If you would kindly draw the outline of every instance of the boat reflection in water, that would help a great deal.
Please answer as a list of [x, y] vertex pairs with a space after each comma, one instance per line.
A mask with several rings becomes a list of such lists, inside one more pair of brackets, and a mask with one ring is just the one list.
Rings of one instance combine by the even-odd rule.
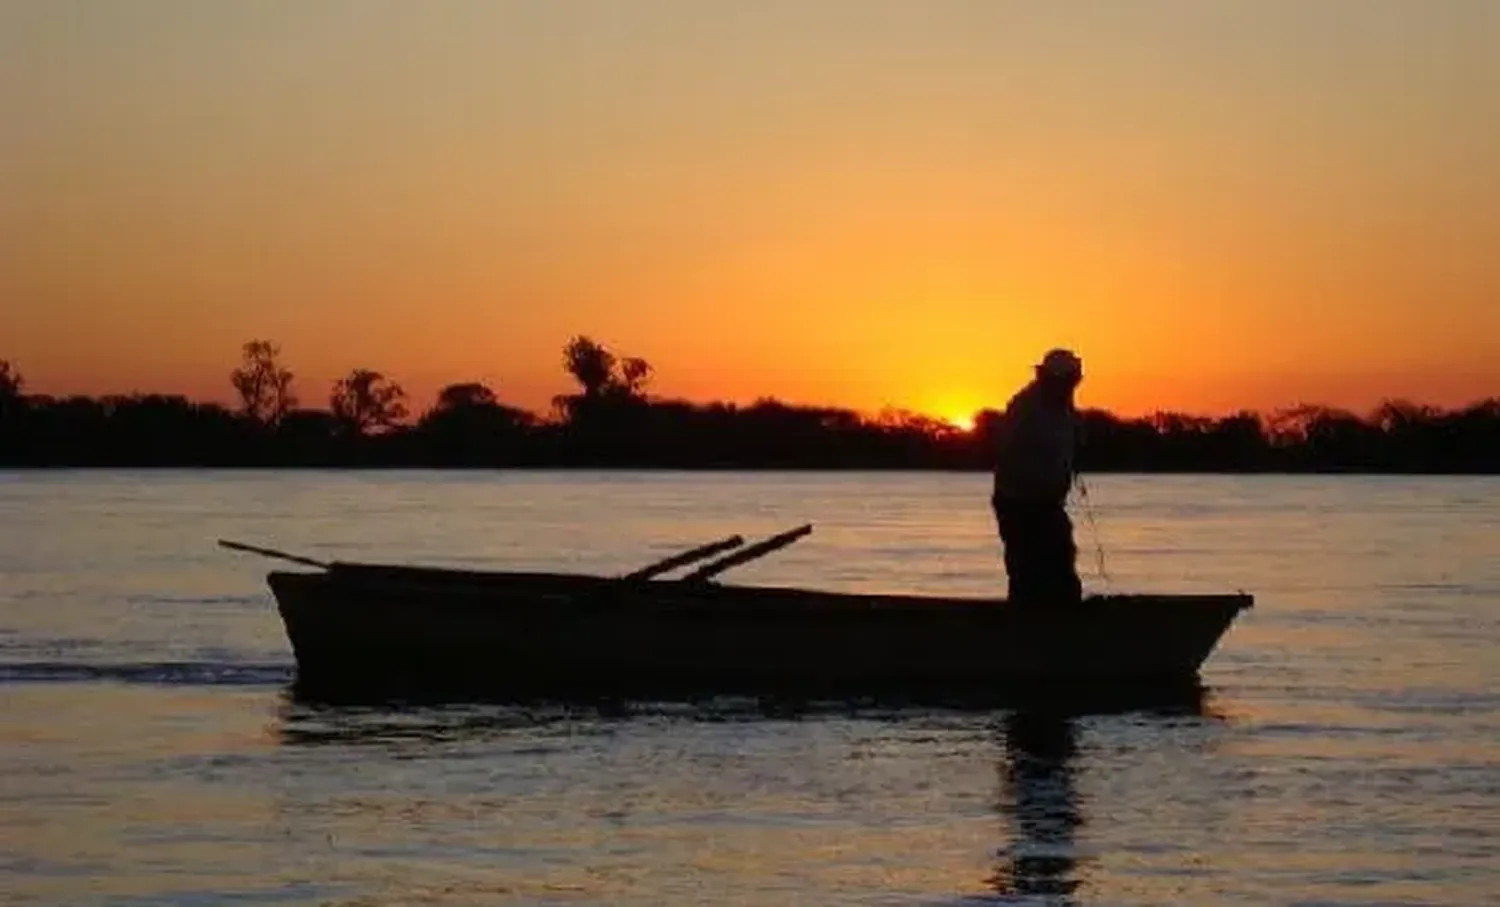
[[[997, 708], [977, 704], [962, 727], [992, 726], [993, 763], [998, 779], [995, 807], [1005, 844], [997, 848], [994, 866], [980, 880], [986, 893], [938, 903], [956, 905], [1042, 901], [1058, 905], [1073, 905], [1087, 879], [1089, 858], [1080, 853], [1078, 840], [1088, 819], [1078, 780], [1091, 761], [1080, 744], [1080, 723], [1109, 715], [1126, 716], [1129, 723], [1218, 717], [1207, 688], [1197, 685], [1147, 705], [1136, 699], [1089, 703], [1083, 708]], [[363, 746], [432, 752], [431, 747], [458, 744], [472, 754], [474, 746], [500, 753], [510, 746], [533, 747], [537, 734], [553, 736], [548, 729], [556, 726], [557, 752], [567, 753], [597, 731], [599, 741], [612, 738], [606, 725], [643, 721], [667, 734], [698, 723], [742, 722], [751, 724], [768, 719], [855, 717], [893, 723], [925, 723], [939, 712], [953, 717], [953, 703], [935, 712], [930, 706], [907, 703], [860, 702], [774, 703], [752, 699], [701, 700], [693, 703], [629, 702], [607, 707], [591, 702], [542, 701], [478, 704], [334, 705], [299, 697], [289, 689], [283, 703], [279, 737], [284, 746]], [[663, 716], [676, 720], [661, 725]]]
[[1077, 726], [1072, 718], [1048, 713], [1011, 712], [1005, 719], [1003, 728], [1006, 756], [1001, 765], [1001, 794], [998, 810], [1008, 821], [1012, 843], [1000, 852], [1002, 859], [989, 883], [1001, 897], [1026, 896], [1070, 897], [1078, 887], [1076, 835], [1084, 820], [1076, 785]]
[[1005, 713], [1020, 731], [1006, 735], [1007, 752], [1042, 742], [1035, 729], [1043, 722], [1073, 717], [1125, 714], [1205, 715], [1208, 690], [1198, 678], [1114, 687], [1066, 687], [991, 690], [962, 688], [859, 696], [727, 695], [704, 689], [670, 689], [659, 698], [597, 695], [495, 695], [454, 698], [443, 693], [391, 696], [363, 687], [308, 686], [295, 678], [282, 691], [280, 732], [284, 742], [358, 742], [363, 738], [382, 739], [389, 734], [416, 739], [444, 740], [579, 719], [614, 720], [666, 715], [712, 721], [832, 717], [919, 719], [935, 710], [981, 717]]

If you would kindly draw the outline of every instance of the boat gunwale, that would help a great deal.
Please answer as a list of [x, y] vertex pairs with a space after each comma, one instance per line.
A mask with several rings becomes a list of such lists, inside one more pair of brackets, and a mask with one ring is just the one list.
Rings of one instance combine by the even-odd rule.
[[[378, 592], [386, 598], [404, 595], [474, 600], [512, 589], [532, 595], [582, 593], [589, 596], [584, 601], [612, 600], [614, 593], [631, 596], [658, 595], [679, 601], [698, 599], [727, 603], [776, 598], [787, 604], [810, 604], [820, 608], [857, 607], [870, 608], [933, 607], [1007, 609], [1008, 599], [997, 596], [956, 596], [893, 592], [856, 592], [777, 585], [732, 584], [674, 579], [624, 580], [613, 576], [529, 571], [490, 571], [479, 574], [480, 582], [463, 582], [470, 574], [439, 568], [408, 568], [395, 565], [341, 564], [356, 570], [293, 571], [276, 569], [267, 574], [273, 590], [281, 582], [329, 587]], [[1100, 593], [1086, 596], [1082, 602], [1027, 610], [1075, 613], [1080, 609], [1115, 606], [1150, 606], [1233, 607], [1234, 613], [1254, 608], [1254, 595], [1239, 591], [1231, 593]], [[434, 572], [399, 575], [409, 569]], [[393, 575], [380, 572], [394, 568]]]

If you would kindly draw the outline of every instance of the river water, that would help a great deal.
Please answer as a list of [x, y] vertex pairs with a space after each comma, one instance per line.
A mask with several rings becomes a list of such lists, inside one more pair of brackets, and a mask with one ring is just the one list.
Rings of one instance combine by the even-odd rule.
[[96, 905], [712, 904], [754, 905], [1500, 904], [1500, 481], [1493, 478], [1096, 476], [1074, 506], [1085, 584], [1091, 591], [1251, 591], [1257, 598], [1205, 664], [1202, 708], [1051, 719], [1025, 714], [831, 704], [796, 714], [768, 713], [742, 703], [636, 703], [606, 713], [573, 706], [340, 709], [299, 702], [287, 692], [293, 663], [263, 577], [271, 562], [214, 546], [229, 537], [327, 558], [616, 572], [736, 531], [749, 538], [812, 522], [811, 537], [723, 578], [855, 590], [998, 595], [1004, 582], [981, 475], [572, 473], [566, 472], [0, 472], [0, 904]]

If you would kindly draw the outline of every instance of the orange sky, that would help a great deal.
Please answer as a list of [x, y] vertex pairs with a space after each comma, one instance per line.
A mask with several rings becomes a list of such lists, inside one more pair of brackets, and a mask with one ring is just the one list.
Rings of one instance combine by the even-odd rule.
[[1003, 402], [1048, 345], [1075, 345], [1089, 368], [1082, 402], [1118, 410], [1270, 408], [1309, 399], [1362, 408], [1391, 395], [1450, 405], [1500, 393], [1500, 3], [1074, 3], [639, 0], [220, 2], [21, 0], [0, 7], [0, 357], [16, 362], [36, 392], [172, 391], [225, 400], [241, 342], [260, 336], [280, 342], [305, 402], [322, 405], [329, 381], [354, 366], [385, 370], [424, 401], [446, 380], [487, 380], [508, 400], [537, 408], [566, 387], [559, 350], [577, 332], [654, 363], [660, 395], [746, 400], [762, 395], [875, 410], [887, 404], [951, 415]]

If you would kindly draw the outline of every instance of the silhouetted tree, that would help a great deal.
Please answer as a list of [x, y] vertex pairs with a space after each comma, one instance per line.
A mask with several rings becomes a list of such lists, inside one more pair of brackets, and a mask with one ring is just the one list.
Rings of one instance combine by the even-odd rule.
[[24, 379], [18, 370], [7, 360], [0, 359], [0, 445], [16, 445], [15, 437], [20, 429], [21, 412], [26, 403], [26, 399], [23, 395]]
[[1375, 409], [1371, 421], [1383, 431], [1389, 434], [1420, 430], [1433, 422], [1440, 413], [1434, 407], [1416, 404], [1403, 400], [1392, 400], [1384, 403]]
[[642, 399], [653, 372], [652, 366], [644, 359], [636, 357], [619, 358], [605, 347], [584, 335], [571, 340], [563, 352], [565, 370], [579, 383], [584, 398], [593, 399], [608, 397], [632, 399]]
[[341, 425], [352, 434], [361, 435], [394, 427], [406, 416], [405, 391], [399, 384], [386, 378], [380, 372], [364, 369], [354, 369], [349, 375], [335, 383], [330, 395], [330, 410]]
[[580, 431], [613, 433], [617, 446], [638, 440], [620, 433], [629, 429], [631, 420], [639, 418], [646, 400], [645, 389], [653, 370], [646, 360], [634, 357], [619, 359], [611, 351], [586, 336], [577, 336], [566, 345], [563, 352], [565, 370], [579, 383], [582, 393], [559, 395], [553, 398], [554, 408], [571, 426]]
[[264, 426], [274, 426], [298, 403], [292, 392], [293, 373], [279, 364], [280, 348], [269, 341], [256, 340], [245, 343], [242, 350], [242, 366], [231, 373], [231, 380], [241, 399], [241, 411], [249, 418]]
[[449, 384], [439, 392], [433, 412], [439, 413], [494, 406], [498, 404], [498, 400], [493, 390], [484, 384], [477, 382]]
[[433, 408], [422, 416], [417, 428], [439, 460], [448, 465], [480, 465], [514, 461], [519, 453], [518, 446], [536, 419], [523, 409], [503, 405], [492, 390], [483, 384], [471, 382], [450, 385], [442, 389]]
[[960, 431], [957, 427], [947, 421], [924, 414], [905, 409], [887, 407], [878, 413], [873, 424], [884, 431], [896, 433], [909, 433], [919, 436], [933, 438], [958, 435]]
[[0, 400], [15, 400], [20, 398], [24, 387], [24, 378], [9, 360], [0, 359]]
[[646, 360], [639, 358], [625, 358], [621, 364], [619, 377], [612, 382], [613, 389], [627, 397], [640, 398], [644, 396], [645, 386], [649, 382], [653, 369]]
[[613, 381], [616, 362], [615, 356], [604, 347], [586, 336], [578, 336], [569, 342], [563, 351], [565, 370], [576, 379], [586, 397], [601, 397]]
[[1288, 449], [1304, 444], [1318, 421], [1333, 415], [1343, 416], [1342, 412], [1323, 407], [1307, 404], [1301, 404], [1293, 407], [1277, 409], [1266, 415], [1262, 421], [1262, 431], [1268, 443], [1277, 449]]
[[447, 428], [460, 428], [469, 432], [500, 431], [529, 426], [536, 420], [528, 411], [501, 403], [493, 391], [481, 383], [465, 383], [446, 386], [439, 394], [435, 406], [424, 415], [419, 425], [428, 429]]

